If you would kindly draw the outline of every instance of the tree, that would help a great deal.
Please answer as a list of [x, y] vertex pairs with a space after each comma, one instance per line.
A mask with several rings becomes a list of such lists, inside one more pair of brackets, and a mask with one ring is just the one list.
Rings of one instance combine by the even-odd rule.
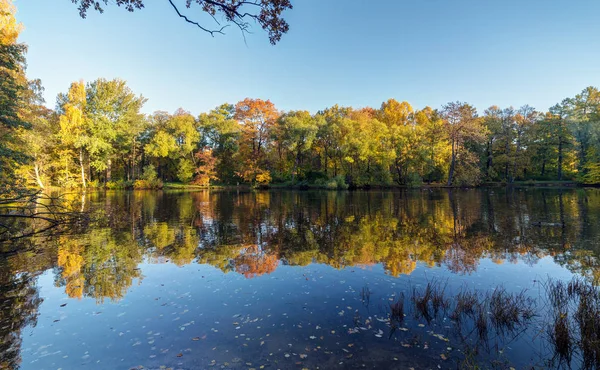
[[170, 175], [178, 179], [183, 182], [188, 182], [193, 178], [196, 167], [196, 158], [195, 154], [199, 144], [200, 138], [200, 133], [198, 130], [198, 123], [190, 113], [179, 108], [172, 116], [164, 115], [161, 113], [155, 113], [156, 122], [153, 133], [149, 141], [144, 147], [147, 154], [158, 159], [164, 159], [168, 161], [159, 166], [159, 171], [164, 177], [165, 172], [170, 172]]
[[279, 115], [273, 103], [269, 100], [253, 99], [247, 98], [237, 103], [235, 110], [235, 117], [241, 125], [241, 134], [239, 154], [244, 163], [239, 175], [245, 180], [253, 183], [256, 181], [263, 183], [268, 183], [272, 179], [268, 173], [266, 152], [270, 149], [271, 141], [271, 131]]
[[525, 177], [530, 160], [530, 156], [526, 151], [532, 141], [532, 135], [535, 126], [538, 122], [540, 118], [540, 114], [532, 107], [528, 105], [524, 105], [518, 109], [515, 119], [515, 149], [513, 157], [512, 170], [512, 175], [509, 182], [514, 182], [515, 177], [521, 176]]
[[443, 107], [442, 114], [451, 147], [451, 155], [447, 186], [453, 185], [456, 182], [460, 184], [469, 185], [476, 184], [479, 180], [479, 170], [477, 164], [478, 160], [474, 154], [466, 145], [470, 143], [481, 143], [485, 140], [486, 130], [477, 114], [476, 109], [467, 103], [456, 102], [452, 102], [447, 104]]
[[[275, 139], [277, 143], [277, 154], [280, 165], [279, 171], [290, 173], [293, 182], [297, 176], [303, 176], [306, 169], [302, 167], [306, 164], [306, 158], [310, 156], [310, 151], [315, 140], [319, 128], [318, 121], [307, 111], [291, 111], [282, 115], [277, 121]], [[291, 166], [286, 165], [291, 162]]]
[[43, 88], [40, 80], [34, 80], [29, 83], [27, 91], [26, 98], [27, 103], [21, 113], [22, 118], [31, 124], [31, 128], [20, 127], [18, 135], [23, 143], [23, 150], [31, 159], [25, 163], [20, 164], [17, 173], [24, 181], [24, 186], [34, 186], [42, 189], [46, 188], [46, 183], [50, 181], [51, 177], [51, 168], [53, 164], [53, 152], [58, 144], [56, 138], [56, 116], [53, 111], [44, 106], [44, 100], [42, 96]]
[[494, 105], [484, 111], [483, 124], [486, 128], [488, 132], [485, 148], [485, 178], [489, 180], [497, 178], [497, 173], [494, 168], [495, 163], [494, 158], [496, 143], [501, 134], [502, 118], [501, 119], [502, 111], [499, 107]]
[[419, 144], [416, 137], [416, 132], [414, 124], [414, 112], [412, 106], [406, 102], [401, 103], [393, 99], [390, 99], [383, 103], [378, 113], [378, 119], [387, 126], [389, 134], [390, 149], [394, 154], [393, 165], [393, 169], [396, 175], [396, 182], [399, 184], [405, 184], [409, 174], [412, 171], [410, 162], [414, 159], [415, 153], [418, 149]]
[[6, 184], [10, 182], [14, 185], [13, 177], [16, 165], [24, 163], [30, 158], [22, 151], [21, 141], [17, 134], [21, 128], [30, 129], [30, 123], [25, 121], [21, 115], [22, 110], [26, 103], [25, 97], [28, 87], [28, 82], [25, 76], [25, 58], [26, 46], [16, 42], [22, 28], [21, 24], [16, 21], [15, 16], [16, 9], [10, 0], [0, 0], [0, 136], [0, 180]]
[[70, 158], [66, 156], [72, 153], [78, 153], [82, 188], [86, 188], [86, 180], [84, 162], [84, 150], [89, 146], [91, 139], [89, 133], [89, 128], [85, 111], [87, 104], [85, 86], [83, 81], [72, 83], [61, 108], [63, 112], [59, 118], [60, 129], [58, 134], [60, 142], [64, 147], [65, 165], [65, 173], [67, 176], [66, 180], [68, 181], [69, 167]]
[[236, 178], [237, 164], [234, 157], [239, 148], [238, 143], [241, 131], [241, 125], [234, 119], [235, 111], [235, 107], [230, 104], [223, 104], [209, 112], [200, 114], [198, 121], [201, 138], [201, 145], [210, 147], [212, 150], [212, 155], [217, 159], [216, 172], [219, 179], [224, 182], [233, 183]]
[[554, 142], [556, 148], [557, 158], [557, 178], [559, 181], [563, 180], [563, 167], [565, 159], [565, 152], [571, 147], [572, 141], [571, 133], [568, 128], [567, 122], [570, 100], [565, 98], [561, 103], [557, 104], [550, 108], [549, 112], [546, 117], [546, 122], [549, 126], [550, 134]]
[[194, 183], [204, 186], [208, 186], [210, 184], [210, 180], [216, 180], [217, 178], [215, 169], [217, 162], [217, 158], [213, 156], [213, 152], [211, 148], [205, 147], [197, 152], [195, 155], [197, 162], [197, 167], [195, 171], [196, 175]]
[[[127, 173], [127, 162], [131, 163], [131, 168], [135, 162], [136, 137], [144, 124], [144, 118], [140, 111], [146, 99], [141, 96], [136, 96], [126, 84], [126, 82], [120, 79], [107, 80], [100, 78], [87, 85], [86, 90], [87, 99], [86, 114], [89, 120], [89, 131], [90, 139], [87, 144], [87, 149], [90, 156], [90, 164], [96, 171], [105, 171], [105, 181], [111, 181], [113, 162], [122, 161]], [[132, 152], [128, 162], [127, 159], [130, 147]]]
[[437, 111], [427, 107], [415, 113], [415, 119], [417, 126], [421, 131], [422, 140], [421, 141], [422, 150], [425, 152], [423, 158], [425, 165], [423, 172], [423, 178], [429, 182], [436, 181], [440, 181], [444, 178], [447, 171], [451, 148], [448, 142], [447, 133], [444, 127], [444, 122]]
[[348, 126], [343, 122], [349, 118], [351, 108], [345, 107], [341, 107], [336, 104], [333, 106], [317, 113], [317, 118], [324, 121], [317, 133], [317, 152], [321, 158], [321, 167], [324, 171], [326, 176], [329, 176], [329, 169], [333, 168], [333, 177], [338, 176], [338, 172], [341, 170], [342, 160], [344, 156], [342, 150], [342, 144], [344, 140], [345, 133], [343, 128]]
[[581, 173], [581, 176], [585, 177], [593, 163], [597, 161], [596, 154], [598, 151], [598, 134], [600, 127], [600, 91], [596, 88], [591, 86], [586, 88], [572, 99], [567, 100], [569, 112], [570, 130], [575, 141], [578, 157], [578, 169]]
[[[183, 14], [172, 0], [168, 0], [177, 15], [189, 23], [212, 35], [223, 34], [225, 29], [232, 24], [236, 26], [245, 34], [250, 31], [250, 20], [258, 23], [268, 34], [271, 44], [275, 45], [289, 29], [289, 25], [282, 16], [283, 11], [293, 8], [290, 0], [253, 0], [249, 1], [227, 0], [186, 0], [186, 6], [189, 10], [193, 5], [198, 7], [200, 11], [209, 14], [216, 24], [216, 28], [205, 26]], [[108, 5], [110, 0], [70, 0], [77, 5], [81, 17], [85, 18], [89, 9], [92, 8], [102, 14], [104, 5]], [[116, 0], [116, 6], [123, 6], [130, 12], [144, 8], [144, 0]], [[222, 25], [217, 19], [220, 15], [228, 24]]]

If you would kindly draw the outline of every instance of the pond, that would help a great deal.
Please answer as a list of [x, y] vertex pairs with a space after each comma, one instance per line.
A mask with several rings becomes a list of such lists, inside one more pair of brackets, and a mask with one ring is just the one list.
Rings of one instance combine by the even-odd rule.
[[[567, 366], [554, 352], [543, 317], [548, 309], [542, 302], [548, 278], [566, 281], [577, 275], [594, 285], [600, 277], [598, 258], [600, 241], [600, 191], [596, 189], [499, 189], [329, 192], [318, 191], [99, 192], [73, 196], [96, 220], [69, 233], [23, 239], [4, 246], [0, 259], [0, 368], [43, 369], [259, 369], [404, 368], [424, 369], [477, 367], [515, 368]], [[456, 295], [473, 290], [489, 303], [483, 314], [491, 320], [484, 334], [479, 333], [477, 320], [456, 320]], [[533, 310], [517, 324], [502, 326], [493, 318], [493, 293], [503, 302], [518, 300]], [[424, 313], [417, 304], [426, 294], [428, 284], [447, 296], [445, 305], [431, 300], [432, 313]], [[577, 355], [570, 366], [579, 367]]]

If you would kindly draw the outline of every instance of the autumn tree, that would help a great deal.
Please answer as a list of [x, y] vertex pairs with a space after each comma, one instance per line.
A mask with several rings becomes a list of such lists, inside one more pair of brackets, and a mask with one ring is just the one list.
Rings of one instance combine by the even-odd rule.
[[133, 168], [135, 163], [136, 138], [144, 124], [144, 118], [140, 111], [146, 99], [137, 95], [127, 86], [125, 81], [119, 79], [107, 80], [102, 78], [89, 83], [86, 88], [87, 101], [86, 112], [89, 122], [89, 129], [90, 139], [87, 145], [87, 149], [90, 156], [90, 164], [96, 171], [105, 171], [105, 177], [107, 181], [111, 181], [113, 165], [118, 161], [124, 166], [124, 177], [131, 177], [129, 167]]
[[562, 102], [551, 107], [546, 116], [546, 122], [556, 151], [557, 165], [557, 180], [563, 180], [564, 171], [563, 170], [565, 159], [572, 144], [572, 136], [567, 123], [570, 100], [565, 98]]
[[26, 103], [21, 112], [23, 119], [31, 124], [31, 128], [20, 127], [18, 135], [23, 143], [23, 151], [29, 156], [29, 160], [19, 166], [16, 174], [23, 179], [25, 186], [31, 186], [45, 189], [52, 179], [54, 160], [55, 155], [54, 151], [58, 144], [56, 139], [57, 121], [56, 116], [53, 111], [44, 106], [45, 102], [42, 95], [43, 89], [40, 80], [35, 80], [29, 82], [29, 87], [26, 92]]
[[253, 183], [269, 183], [271, 179], [267, 165], [267, 151], [270, 150], [271, 142], [271, 131], [279, 115], [273, 103], [269, 100], [253, 99], [248, 98], [237, 103], [235, 109], [235, 119], [241, 124], [241, 133], [239, 154], [243, 162], [242, 168], [239, 173], [244, 180]]
[[196, 165], [194, 183], [204, 186], [208, 186], [211, 180], [215, 180], [218, 179], [217, 174], [215, 170], [217, 163], [217, 158], [213, 154], [213, 150], [207, 147], [205, 147], [198, 151], [195, 155], [196, 161]]
[[293, 182], [298, 177], [302, 177], [307, 170], [306, 165], [310, 163], [310, 153], [318, 131], [321, 120], [312, 116], [308, 111], [290, 111], [280, 116], [274, 129], [275, 133], [275, 153], [279, 164], [277, 170], [285, 178], [290, 177]]
[[467, 145], [471, 143], [481, 143], [485, 140], [486, 130], [477, 114], [476, 109], [467, 103], [455, 102], [450, 102], [443, 107], [442, 114], [451, 147], [451, 154], [447, 185], [449, 186], [454, 184], [465, 185], [477, 184], [479, 180], [478, 158], [473, 151], [469, 149]]
[[217, 160], [215, 169], [218, 177], [222, 182], [233, 183], [237, 178], [236, 172], [238, 169], [238, 165], [234, 158], [239, 148], [238, 143], [241, 131], [241, 126], [235, 119], [235, 107], [230, 104], [222, 104], [209, 112], [200, 114], [198, 121], [199, 129], [201, 137], [201, 144], [212, 149], [212, 154]]
[[[250, 22], [258, 23], [262, 29], [266, 31], [272, 45], [276, 44], [289, 29], [288, 24], [282, 15], [285, 10], [292, 9], [291, 0], [259, 0], [248, 1], [226, 0], [186, 0], [186, 9], [197, 9], [199, 13], [210, 16], [215, 23], [214, 26], [210, 26], [191, 17], [186, 16], [172, 0], [167, 0], [177, 15], [188, 23], [195, 26], [212, 35], [221, 34], [231, 25], [238, 27], [244, 34], [250, 31], [251, 26]], [[81, 17], [85, 18], [90, 8], [102, 13], [103, 7], [109, 4], [109, 0], [70, 0], [77, 5]], [[113, 2], [131, 12], [144, 8], [146, 2], [142, 0], [118, 0]], [[223, 18], [227, 24], [222, 25], [217, 19]]]
[[162, 160], [159, 167], [159, 172], [163, 173], [168, 172], [170, 177], [175, 177], [183, 182], [189, 182], [193, 177], [195, 172], [197, 159], [195, 155], [197, 150], [200, 138], [197, 121], [190, 113], [179, 108], [172, 116], [166, 115], [162, 112], [155, 112], [154, 119], [153, 131], [150, 139], [144, 148], [147, 155]]
[[63, 148], [61, 154], [62, 158], [61, 162], [64, 162], [64, 167], [65, 181], [69, 182], [70, 170], [70, 166], [73, 156], [77, 155], [79, 161], [81, 184], [84, 189], [86, 186], [86, 175], [84, 159], [84, 153], [90, 145], [91, 140], [87, 118], [85, 113], [87, 102], [85, 86], [83, 81], [72, 83], [69, 91], [63, 99], [60, 109], [63, 113], [59, 116], [59, 122], [60, 128], [58, 134], [60, 143]]
[[26, 103], [24, 96], [29, 85], [25, 75], [25, 58], [26, 46], [16, 41], [22, 29], [21, 24], [16, 21], [15, 16], [16, 10], [11, 0], [0, 0], [0, 180], [4, 183], [14, 180], [13, 175], [17, 165], [24, 163], [28, 160], [28, 156], [23, 152], [22, 143], [17, 134], [20, 128], [30, 129], [30, 123], [25, 121], [21, 114], [22, 109]]
[[530, 164], [530, 157], [527, 152], [527, 149], [532, 141], [535, 127], [538, 123], [540, 118], [540, 113], [538, 112], [532, 107], [528, 105], [524, 105], [518, 109], [515, 118], [515, 125], [514, 144], [515, 148], [512, 161], [512, 175], [509, 182], [514, 182], [515, 178], [520, 177], [525, 178], [527, 173], [527, 169]]
[[[347, 120], [352, 109], [348, 107], [343, 107], [336, 105], [318, 112], [316, 117], [323, 121], [318, 130], [316, 140], [316, 150], [320, 158], [321, 167], [327, 177], [332, 174], [334, 177], [341, 173], [342, 160], [344, 155], [341, 144], [344, 140], [345, 135], [344, 126], [348, 126], [343, 122]], [[333, 170], [331, 174], [330, 170]]]
[[420, 131], [421, 140], [420, 141], [421, 148], [424, 152], [422, 155], [423, 176], [428, 182], [437, 181], [442, 181], [448, 169], [448, 164], [450, 156], [450, 147], [447, 137], [447, 133], [444, 127], [444, 121], [440, 116], [439, 112], [429, 107], [425, 108], [415, 113], [415, 122]]

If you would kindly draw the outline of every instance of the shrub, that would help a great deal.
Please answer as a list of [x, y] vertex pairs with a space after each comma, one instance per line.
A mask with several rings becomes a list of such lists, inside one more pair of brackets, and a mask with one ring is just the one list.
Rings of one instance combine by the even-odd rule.
[[153, 181], [157, 179], [157, 173], [155, 168], [152, 164], [148, 164], [150, 165], [144, 166], [142, 176], [141, 174], [140, 179], [148, 181]]
[[113, 190], [118, 189], [130, 189], [133, 187], [133, 183], [130, 181], [120, 180], [116, 180], [118, 181], [109, 181], [105, 184], [105, 188]]
[[422, 180], [421, 176], [417, 173], [410, 173], [407, 178], [407, 186], [410, 187], [418, 187], [422, 185]]
[[100, 188], [101, 186], [100, 182], [97, 180], [92, 180], [87, 182], [87, 187], [90, 188]]
[[347, 185], [343, 176], [339, 175], [329, 180], [319, 179], [315, 181], [315, 186], [331, 190], [335, 190], [337, 189], [341, 190], [348, 189], [348, 185]]
[[134, 182], [133, 187], [135, 189], [141, 190], [146, 189], [162, 189], [163, 187], [163, 183], [161, 180], [157, 179], [151, 180], [139, 179]]

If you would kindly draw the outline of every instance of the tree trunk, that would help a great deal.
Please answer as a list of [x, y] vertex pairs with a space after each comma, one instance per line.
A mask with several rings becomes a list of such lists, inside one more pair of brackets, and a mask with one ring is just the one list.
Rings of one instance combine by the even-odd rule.
[[85, 175], [85, 171], [83, 153], [83, 148], [80, 148], [79, 158], [80, 164], [81, 177], [82, 183], [82, 187], [85, 189], [87, 185], [86, 182]]
[[135, 138], [134, 137], [132, 144], [132, 148], [131, 167], [131, 180], [134, 181], [136, 180], [135, 175], [135, 164], [136, 148], [135, 144], [136, 144]]
[[558, 180], [560, 181], [562, 180], [563, 170], [562, 172], [563, 158], [563, 145], [562, 136], [559, 136], [558, 153], [558, 172], [557, 177], [558, 175]]
[[541, 174], [542, 178], [545, 174], [545, 171], [546, 161], [545, 158], [542, 162]]
[[452, 147], [451, 162], [448, 177], [447, 187], [452, 185], [453, 177], [455, 169], [456, 155], [455, 143], [453, 140], [452, 145]]
[[107, 163], [106, 176], [106, 182], [107, 182], [111, 181], [111, 166], [112, 164], [111, 159], [108, 159]]
[[518, 136], [516, 144], [515, 155], [513, 161], [513, 168], [510, 179], [510, 183], [513, 183], [517, 172], [517, 164], [518, 156], [520, 152], [521, 148], [520, 139], [520, 134], [519, 137]]
[[509, 164], [510, 152], [510, 148], [508, 138], [505, 147], [506, 159], [505, 168], [505, 172], [504, 177], [505, 181], [509, 181]]
[[490, 139], [487, 144], [487, 148], [486, 153], [487, 151], [486, 171], [486, 178], [489, 179], [489, 171], [493, 164], [493, 160], [492, 147], [493, 143]]
[[38, 185], [41, 189], [45, 189], [45, 187], [41, 179], [39, 172], [39, 166], [37, 162], [36, 162], [34, 166], [36, 181]]

